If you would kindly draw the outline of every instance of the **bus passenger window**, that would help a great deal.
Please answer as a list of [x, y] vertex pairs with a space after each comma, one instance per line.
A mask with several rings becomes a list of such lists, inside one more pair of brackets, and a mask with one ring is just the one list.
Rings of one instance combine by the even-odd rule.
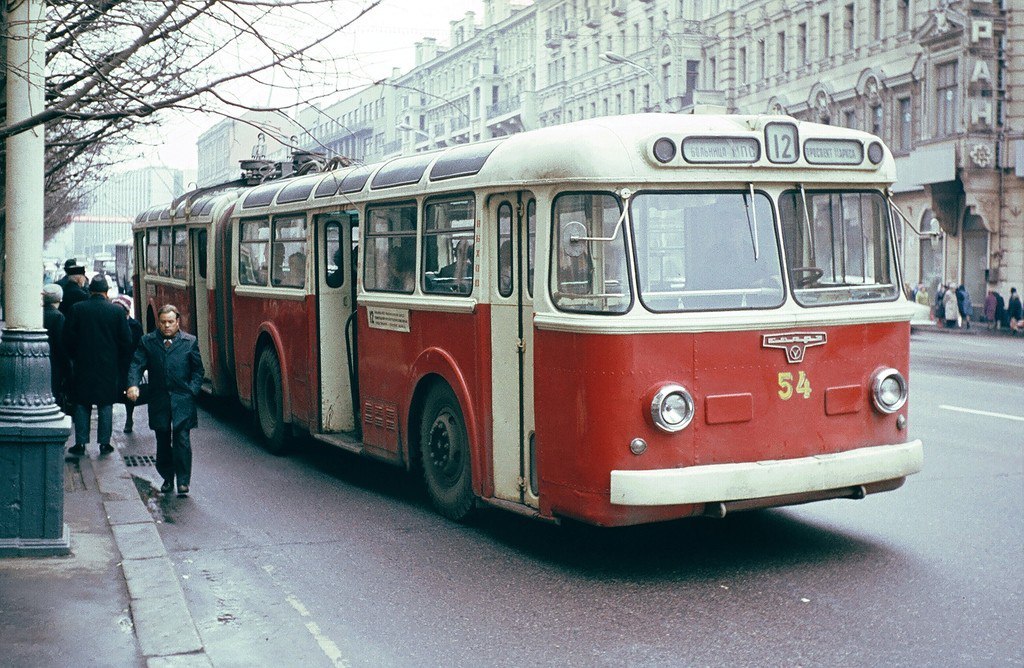
[[369, 208], [367, 215], [366, 250], [364, 256], [364, 288], [370, 291], [412, 293], [415, 287], [416, 266], [416, 204], [403, 204]]
[[146, 273], [150, 275], [157, 275], [159, 271], [159, 229], [151, 229], [146, 232], [147, 237], [146, 250]]
[[306, 223], [304, 215], [275, 218], [273, 225], [273, 242], [271, 257], [271, 281], [274, 286], [303, 288], [305, 284], [306, 260]]
[[474, 276], [475, 231], [474, 200], [470, 198], [462, 198], [455, 200], [428, 202], [425, 208], [425, 219], [423, 235], [423, 291], [427, 293], [468, 295], [472, 292]]
[[512, 208], [510, 203], [504, 201], [498, 208], [498, 257], [497, 261], [498, 291], [501, 297], [511, 297], [513, 286], [513, 272], [511, 239], [512, 219]]
[[335, 288], [341, 287], [344, 283], [344, 265], [342, 251], [342, 227], [337, 221], [329, 221], [325, 227], [325, 246], [324, 265], [326, 269], [325, 281], [328, 287]]
[[527, 288], [529, 296], [533, 298], [533, 286], [535, 271], [536, 224], [536, 204], [535, 200], [530, 200], [527, 206]]
[[172, 257], [172, 278], [185, 279], [186, 275], [187, 249], [186, 241], [187, 237], [187, 233], [184, 227], [172, 227], [173, 236]]
[[239, 256], [239, 270], [238, 279], [240, 284], [266, 286], [269, 261], [268, 245], [270, 228], [268, 219], [261, 220], [243, 221], [240, 225]]
[[171, 244], [172, 234], [170, 228], [159, 228], [160, 239], [159, 246], [159, 276], [171, 276]]

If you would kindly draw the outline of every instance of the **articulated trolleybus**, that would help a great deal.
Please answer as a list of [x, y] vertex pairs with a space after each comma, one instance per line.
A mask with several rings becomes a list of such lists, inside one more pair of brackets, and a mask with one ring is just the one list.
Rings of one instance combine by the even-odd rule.
[[250, 179], [258, 184], [197, 193], [140, 215], [136, 227], [140, 317], [149, 322], [162, 302], [177, 302], [189, 312], [184, 326], [198, 335], [209, 366], [208, 389], [253, 409], [270, 450], [283, 451], [296, 431], [409, 469], [422, 476], [433, 505], [448, 518], [461, 519], [484, 503], [548, 520], [568, 518], [608, 527], [870, 494], [895, 489], [922, 466], [922, 442], [907, 437], [910, 304], [903, 297], [890, 188], [895, 166], [890, 152], [872, 134], [774, 116], [693, 116], [657, 114], [599, 118], [372, 164], [328, 169], [276, 180]]

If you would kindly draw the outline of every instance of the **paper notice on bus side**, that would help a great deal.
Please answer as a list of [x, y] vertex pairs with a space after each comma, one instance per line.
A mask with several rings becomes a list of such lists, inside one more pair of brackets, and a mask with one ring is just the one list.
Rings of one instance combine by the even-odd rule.
[[377, 329], [410, 333], [409, 318], [409, 310], [405, 309], [386, 308], [376, 307], [369, 307], [367, 310], [369, 327]]

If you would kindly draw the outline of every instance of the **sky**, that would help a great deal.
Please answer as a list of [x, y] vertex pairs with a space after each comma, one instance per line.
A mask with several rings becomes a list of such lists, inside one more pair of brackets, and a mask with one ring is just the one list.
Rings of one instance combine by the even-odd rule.
[[[483, 0], [384, 0], [381, 4], [359, 20], [348, 34], [340, 35], [334, 48], [352, 53], [351, 80], [337, 82], [339, 87], [367, 84], [390, 75], [395, 66], [406, 72], [414, 66], [415, 43], [425, 37], [433, 37], [446, 46], [449, 40], [450, 21], [462, 19], [467, 11], [474, 11], [478, 26], [483, 20]], [[221, 119], [217, 115], [171, 112], [164, 117], [163, 143], [157, 147], [156, 154], [144, 149], [139, 154], [150, 154], [144, 159], [148, 164], [194, 170], [196, 166], [196, 145], [197, 137]], [[253, 104], [266, 104], [274, 95], [265, 91], [252, 90]]]

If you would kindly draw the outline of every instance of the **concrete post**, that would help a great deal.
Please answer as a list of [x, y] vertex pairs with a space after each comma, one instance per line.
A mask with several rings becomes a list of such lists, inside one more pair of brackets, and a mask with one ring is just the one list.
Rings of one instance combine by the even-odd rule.
[[[43, 237], [44, 177], [44, 127], [40, 125], [7, 139], [6, 210], [5, 326], [0, 333], [0, 556], [41, 556], [70, 553], [69, 531], [63, 521], [64, 486], [64, 445], [70, 432], [70, 419], [60, 412], [50, 388], [49, 348], [40, 303]], [[30, 117], [44, 109], [45, 6], [43, 0], [25, 0], [8, 4], [7, 65], [7, 120], [10, 124]]]

